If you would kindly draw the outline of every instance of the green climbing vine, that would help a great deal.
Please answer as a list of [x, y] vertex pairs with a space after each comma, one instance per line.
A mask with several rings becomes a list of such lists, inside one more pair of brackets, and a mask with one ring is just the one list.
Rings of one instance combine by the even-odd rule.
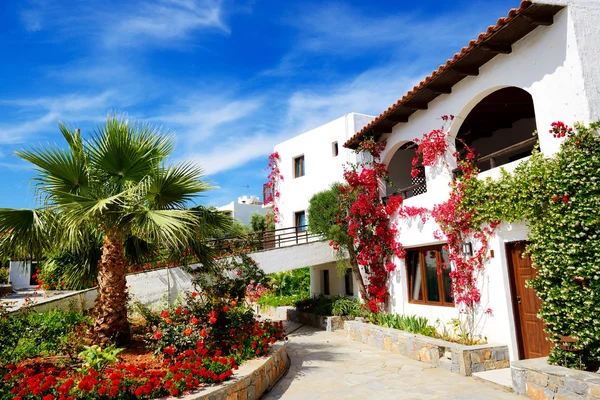
[[[475, 229], [492, 221], [526, 222], [530, 231], [527, 249], [536, 269], [536, 278], [528, 282], [542, 301], [540, 316], [551, 341], [556, 344], [549, 355], [549, 362], [570, 367], [597, 370], [600, 362], [600, 154], [599, 121], [588, 126], [576, 124], [573, 130], [561, 122], [553, 123], [550, 132], [556, 138], [565, 138], [559, 152], [548, 158], [536, 149], [531, 157], [518, 165], [513, 173], [503, 171], [499, 179], [468, 179], [462, 188], [464, 196], [459, 206], [463, 212], [471, 214], [470, 224]], [[577, 340], [573, 347], [580, 351], [565, 350], [558, 346], [563, 336], [571, 336]]]

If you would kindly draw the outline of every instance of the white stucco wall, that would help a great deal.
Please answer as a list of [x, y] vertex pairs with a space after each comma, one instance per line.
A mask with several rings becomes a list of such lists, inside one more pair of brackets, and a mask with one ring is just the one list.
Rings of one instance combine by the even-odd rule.
[[271, 209], [264, 208], [259, 204], [248, 204], [240, 203], [237, 201], [233, 201], [225, 206], [218, 207], [218, 210], [231, 212], [231, 217], [237, 220], [242, 224], [248, 226], [250, 225], [251, 216], [256, 213], [261, 215], [265, 215]]
[[[356, 155], [352, 150], [344, 148], [343, 144], [356, 132], [372, 120], [373, 116], [351, 113], [277, 145], [273, 148], [280, 154], [280, 170], [285, 179], [280, 183], [279, 190], [281, 195], [277, 202], [280, 216], [279, 228], [295, 227], [295, 213], [301, 211], [307, 211], [310, 198], [318, 192], [326, 189], [332, 184], [343, 180], [343, 167], [348, 162], [356, 162]], [[304, 155], [305, 167], [305, 176], [294, 178], [293, 168], [294, 158]], [[338, 156], [334, 157], [332, 151], [333, 142], [338, 142]]]
[[281, 272], [301, 268], [308, 266], [314, 266], [329, 263], [335, 260], [334, 252], [327, 242], [319, 241], [315, 241], [307, 244], [293, 245], [272, 249], [259, 252], [251, 253], [250, 257], [267, 273]]
[[[577, 121], [589, 122], [600, 117], [598, 57], [600, 2], [581, 1], [574, 7], [569, 7], [557, 13], [552, 26], [541, 26], [512, 46], [512, 54], [500, 55], [481, 67], [479, 76], [466, 78], [452, 87], [452, 94], [442, 95], [428, 104], [428, 110], [419, 111], [412, 115], [408, 123], [397, 124], [386, 137], [388, 144], [382, 158], [387, 165], [401, 145], [419, 135], [442, 126], [441, 115], [453, 114], [457, 117], [450, 127], [450, 134], [455, 135], [473, 107], [487, 95], [501, 88], [513, 86], [529, 91], [533, 99], [541, 151], [549, 156], [559, 150], [560, 142], [547, 133], [551, 122], [560, 120], [570, 125]], [[494, 250], [494, 257], [490, 260], [480, 281], [482, 292], [482, 308], [492, 308], [494, 316], [488, 319], [482, 331], [490, 342], [509, 344], [511, 359], [518, 359], [517, 346], [505, 246], [509, 242], [526, 239], [528, 231], [525, 224], [502, 224], [490, 244], [490, 250]], [[391, 274], [389, 285], [391, 311], [426, 316], [433, 324], [438, 319], [445, 321], [458, 316], [456, 308], [408, 304], [407, 284], [404, 261], [397, 260], [397, 270]], [[443, 169], [427, 167], [427, 193], [407, 199], [405, 205], [431, 207], [447, 198], [450, 175]], [[398, 239], [406, 248], [444, 243], [433, 238], [433, 232], [438, 228], [434, 222], [409, 221], [399, 220], [400, 233]], [[500, 167], [479, 174], [483, 177], [499, 177]], [[511, 172], [520, 161], [516, 161], [501, 167]], [[527, 121], [521, 121], [520, 125], [527, 125]]]
[[30, 285], [30, 274], [31, 262], [10, 261], [9, 268], [9, 282], [11, 282], [14, 288], [18, 289], [25, 288], [31, 288], [36, 286], [34, 285]]

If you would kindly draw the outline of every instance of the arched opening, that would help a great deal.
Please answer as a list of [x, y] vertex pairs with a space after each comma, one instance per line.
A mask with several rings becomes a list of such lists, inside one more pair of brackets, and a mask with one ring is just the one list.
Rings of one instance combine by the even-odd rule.
[[387, 196], [396, 195], [402, 195], [405, 199], [427, 192], [425, 170], [423, 166], [419, 164], [417, 167], [419, 172], [415, 177], [411, 176], [412, 166], [412, 161], [416, 154], [415, 151], [416, 145], [412, 142], [407, 142], [400, 147], [393, 155], [388, 165], [389, 178], [392, 184], [387, 190]]
[[459, 129], [457, 136], [456, 146], [459, 154], [464, 155], [464, 144], [475, 149], [476, 161], [481, 172], [531, 155], [534, 146], [537, 141], [537, 137], [532, 135], [536, 129], [535, 114], [532, 96], [525, 90], [515, 87], [507, 87], [491, 93], [478, 103], [470, 112]]

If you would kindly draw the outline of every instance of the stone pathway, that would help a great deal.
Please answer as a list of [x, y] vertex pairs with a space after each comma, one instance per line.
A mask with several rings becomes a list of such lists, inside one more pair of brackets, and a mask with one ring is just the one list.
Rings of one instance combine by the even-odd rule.
[[298, 329], [289, 335], [288, 352], [291, 362], [290, 371], [270, 392], [265, 394], [262, 400], [284, 399], [288, 400], [337, 399], [457, 399], [474, 400], [497, 399], [526, 399], [510, 392], [501, 386], [454, 374], [448, 371], [398, 355], [387, 353], [366, 345], [348, 340], [342, 331], [331, 333], [300, 325], [288, 323], [287, 332]]

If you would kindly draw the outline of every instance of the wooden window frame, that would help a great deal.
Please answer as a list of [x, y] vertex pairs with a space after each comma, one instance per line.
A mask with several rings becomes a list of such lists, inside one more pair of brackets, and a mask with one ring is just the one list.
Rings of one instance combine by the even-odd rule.
[[431, 251], [436, 251], [436, 260], [439, 269], [443, 263], [442, 254], [443, 245], [437, 245], [417, 248], [406, 249], [407, 252], [418, 252], [419, 256], [419, 266], [422, 278], [421, 281], [421, 288], [423, 295], [423, 300], [416, 300], [412, 298], [412, 286], [413, 278], [411, 275], [408, 260], [409, 260], [408, 253], [405, 259], [405, 267], [407, 282], [408, 302], [412, 304], [417, 304], [434, 306], [455, 307], [454, 302], [446, 302], [443, 281], [443, 274], [436, 274], [438, 279], [438, 292], [440, 296], [440, 301], [436, 302], [428, 300], [427, 283], [424, 258], [426, 252]]
[[[299, 178], [305, 176], [306, 172], [305, 169], [305, 156], [303, 155], [299, 155], [293, 159], [294, 178]], [[301, 161], [302, 163], [301, 174], [298, 174], [298, 170], [297, 166], [300, 160], [303, 160]]]

